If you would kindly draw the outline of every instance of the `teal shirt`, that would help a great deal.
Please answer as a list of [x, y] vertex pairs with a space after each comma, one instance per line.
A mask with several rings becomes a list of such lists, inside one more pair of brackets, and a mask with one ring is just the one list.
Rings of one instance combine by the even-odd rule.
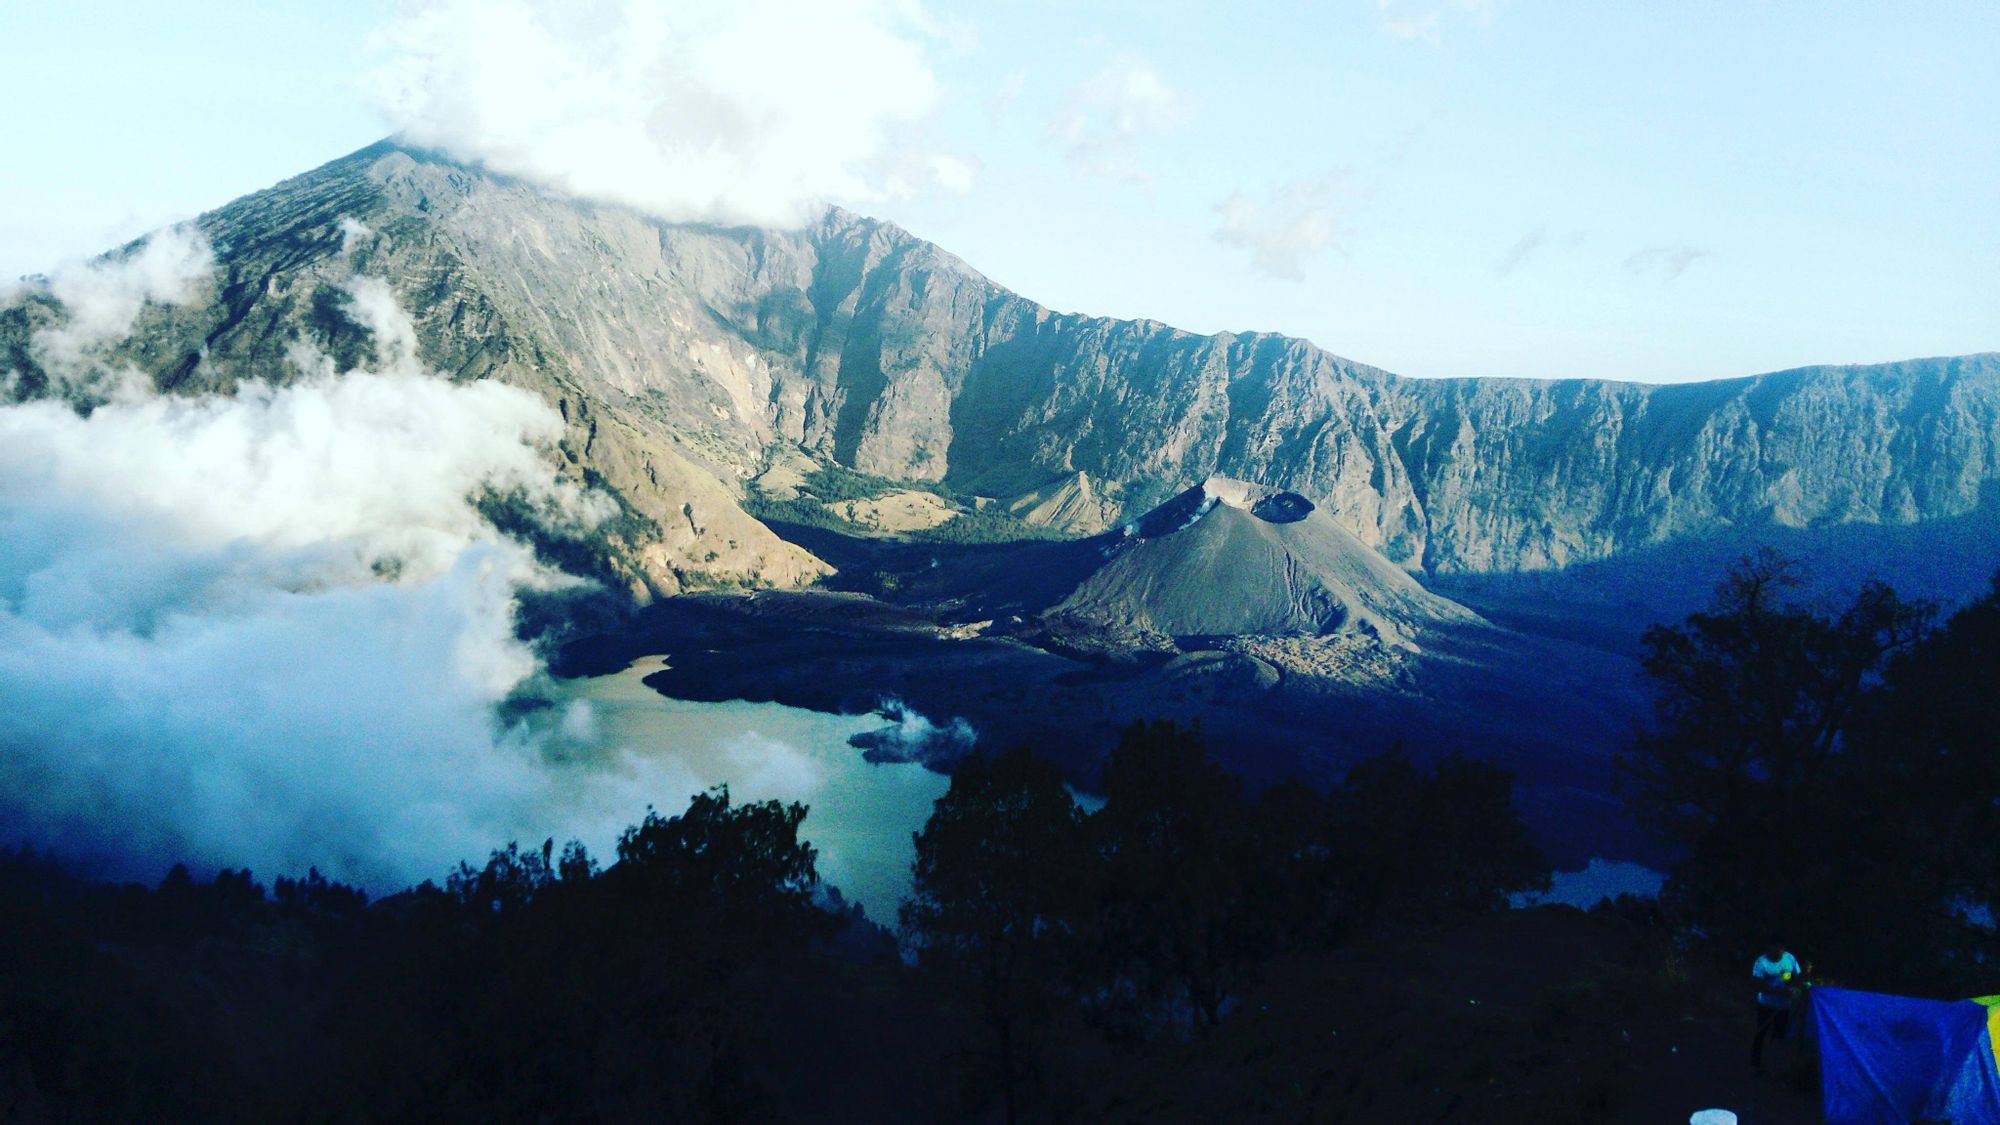
[[1799, 963], [1790, 952], [1783, 952], [1777, 960], [1771, 960], [1760, 956], [1753, 965], [1752, 974], [1759, 987], [1757, 998], [1759, 1004], [1767, 1007], [1778, 1008], [1789, 1006], [1791, 999], [1790, 983], [1784, 979], [1784, 974], [1789, 973], [1796, 977], [1801, 971]]

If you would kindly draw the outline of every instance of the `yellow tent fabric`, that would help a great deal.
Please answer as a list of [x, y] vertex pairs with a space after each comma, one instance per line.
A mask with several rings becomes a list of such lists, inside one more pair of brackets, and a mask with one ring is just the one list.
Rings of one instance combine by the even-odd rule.
[[1995, 1055], [1996, 1066], [2000, 1066], [2000, 994], [1973, 998], [1975, 1002], [1987, 1007], [1987, 1025], [1989, 1046]]

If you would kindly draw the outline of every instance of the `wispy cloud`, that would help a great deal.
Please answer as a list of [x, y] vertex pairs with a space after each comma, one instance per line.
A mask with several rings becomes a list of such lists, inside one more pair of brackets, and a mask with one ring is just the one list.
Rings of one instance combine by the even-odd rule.
[[1190, 115], [1187, 99], [1148, 61], [1135, 54], [1123, 54], [1114, 58], [1093, 76], [1070, 90], [1049, 124], [1048, 135], [1074, 167], [1084, 172], [1141, 184], [1151, 184], [1154, 178], [1139, 164], [1137, 147], [1141, 141], [1169, 133], [1183, 125]]
[[1448, 27], [1454, 24], [1485, 26], [1491, 23], [1495, 10], [1495, 0], [1374, 0], [1378, 26], [1386, 33], [1395, 37], [1425, 42], [1434, 45], [1441, 44]]
[[1526, 233], [1507, 249], [1496, 264], [1495, 271], [1497, 277], [1507, 277], [1549, 250], [1572, 250], [1584, 243], [1587, 237], [1586, 231], [1572, 230], [1557, 234], [1551, 232], [1546, 224], [1541, 224]]
[[1547, 244], [1548, 234], [1546, 226], [1539, 226], [1527, 233], [1507, 250], [1496, 266], [1496, 275], [1504, 277], [1512, 273], [1533, 256]]
[[821, 202], [868, 204], [937, 184], [961, 187], [972, 165], [928, 150], [915, 138], [942, 96], [933, 56], [963, 46], [961, 26], [929, 18], [916, 0], [695, 0], [578, 4], [554, 0], [405, 0], [379, 38], [385, 59], [367, 81], [375, 102], [406, 137], [575, 194], [629, 204], [669, 218], [787, 225], [805, 220]]
[[989, 121], [998, 121], [1010, 111], [1025, 90], [1029, 77], [1029, 69], [1022, 67], [1013, 70], [1004, 76], [998, 87], [985, 103], [985, 110]]
[[1696, 261], [1707, 256], [1707, 251], [1687, 246], [1652, 246], [1635, 252], [1626, 258], [1623, 264], [1625, 271], [1634, 276], [1655, 276], [1664, 282], [1676, 280]]
[[350, 216], [343, 215], [338, 221], [337, 228], [342, 236], [342, 244], [340, 253], [344, 256], [351, 256], [361, 244], [374, 237], [376, 232], [364, 223]]
[[62, 318], [35, 331], [29, 348], [47, 377], [53, 394], [87, 405], [148, 392], [152, 384], [142, 373], [113, 359], [110, 351], [125, 339], [147, 304], [182, 304], [194, 298], [214, 272], [214, 253], [205, 238], [193, 226], [179, 225], [154, 232], [129, 251], [96, 259], [71, 261], [59, 266], [47, 279], [20, 286], [15, 294], [37, 291], [59, 304]]
[[1238, 190], [1214, 206], [1220, 221], [1212, 236], [1223, 244], [1249, 250], [1252, 270], [1278, 280], [1303, 281], [1305, 260], [1336, 245], [1343, 229], [1340, 207], [1352, 194], [1348, 176], [1339, 172], [1287, 182], [1259, 197]]

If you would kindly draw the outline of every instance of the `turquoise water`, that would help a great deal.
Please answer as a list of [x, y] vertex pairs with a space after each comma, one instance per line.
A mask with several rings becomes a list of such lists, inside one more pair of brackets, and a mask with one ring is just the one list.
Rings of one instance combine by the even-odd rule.
[[[653, 798], [664, 813], [683, 807], [688, 794], [727, 782], [734, 799], [800, 801], [810, 806], [802, 834], [817, 847], [820, 876], [879, 922], [893, 926], [897, 904], [909, 893], [914, 833], [921, 830], [949, 779], [912, 763], [871, 764], [847, 740], [855, 734], [885, 725], [876, 715], [831, 715], [772, 703], [683, 701], [665, 697], [642, 684], [643, 677], [661, 667], [661, 658], [651, 656], [614, 675], [562, 682], [557, 698], [587, 708], [586, 741], [605, 753], [616, 753], [645, 764], [660, 792]], [[1639, 863], [1594, 858], [1580, 871], [1554, 873], [1549, 893], [1515, 898], [1515, 906], [1562, 902], [1584, 908], [1615, 894], [1658, 895], [1664, 875]], [[1102, 801], [1077, 794], [1089, 808]]]
[[871, 764], [847, 740], [854, 734], [885, 725], [877, 716], [838, 716], [770, 703], [703, 703], [670, 699], [643, 685], [642, 678], [661, 667], [661, 659], [652, 656], [614, 675], [566, 681], [559, 686], [559, 699], [585, 704], [587, 739], [604, 752], [619, 752], [676, 782], [656, 802], [668, 814], [682, 806], [688, 793], [726, 782], [735, 801], [796, 800], [810, 806], [801, 833], [819, 850], [818, 867], [823, 880], [863, 905], [871, 919], [893, 926], [897, 905], [909, 893], [914, 834], [922, 828], [949, 779], [915, 764]]

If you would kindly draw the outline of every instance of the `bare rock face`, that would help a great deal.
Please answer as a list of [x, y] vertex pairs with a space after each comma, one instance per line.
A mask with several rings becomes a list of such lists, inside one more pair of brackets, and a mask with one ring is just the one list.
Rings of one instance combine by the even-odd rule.
[[[198, 220], [219, 258], [212, 298], [180, 307], [149, 307], [123, 351], [166, 391], [227, 391], [246, 379], [282, 383], [300, 375], [287, 353], [301, 341], [324, 350], [344, 368], [373, 362], [375, 341], [345, 310], [348, 282], [357, 277], [382, 278], [414, 321], [421, 366], [455, 380], [493, 378], [534, 391], [558, 410], [567, 426], [561, 449], [567, 472], [617, 492], [633, 514], [610, 553], [633, 595], [643, 598], [721, 583], [796, 585], [828, 572], [825, 564], [776, 536], [740, 509], [741, 478], [757, 467], [772, 439], [771, 381], [758, 348], [734, 332], [716, 330], [712, 311], [672, 277], [723, 278], [706, 288], [758, 287], [755, 243], [676, 233], [629, 212], [596, 209], [384, 143], [229, 205]], [[32, 326], [0, 322], [0, 339], [25, 336]], [[781, 254], [762, 265], [782, 273], [788, 266]]]
[[[998, 287], [949, 254], [892, 226], [834, 210], [809, 229], [777, 231], [663, 223], [623, 208], [585, 203], [386, 141], [200, 218], [221, 262], [210, 300], [147, 312], [125, 356], [170, 391], [225, 389], [242, 379], [286, 379], [285, 351], [303, 338], [342, 358], [366, 358], [367, 336], [341, 313], [340, 284], [357, 273], [385, 279], [416, 320], [421, 361], [455, 379], [497, 378], [536, 391], [564, 412], [569, 470], [607, 485], [651, 526], [620, 549], [636, 590], [665, 593], [713, 582], [804, 583], [825, 572], [825, 564], [774, 536], [739, 508], [744, 481], [805, 459], [995, 498], [1029, 520], [1086, 534], [1115, 526], [1212, 475], [1252, 480], [1296, 495], [1400, 567], [1443, 575], [1556, 568], [1727, 526], [1915, 522], [1971, 512], [2000, 475], [2000, 354], [1855, 368], [1815, 368], [1723, 382], [1658, 387], [1597, 381], [1405, 380], [1274, 334], [1198, 336], [1155, 323], [1061, 315]], [[0, 366], [27, 367], [25, 314], [0, 318]]]
[[1012, 498], [1005, 505], [1009, 513], [1032, 525], [1083, 534], [1093, 533], [1117, 522], [1122, 507], [1116, 498], [1115, 491], [1092, 481], [1088, 474], [1081, 471], [1064, 476], [1047, 485]]

